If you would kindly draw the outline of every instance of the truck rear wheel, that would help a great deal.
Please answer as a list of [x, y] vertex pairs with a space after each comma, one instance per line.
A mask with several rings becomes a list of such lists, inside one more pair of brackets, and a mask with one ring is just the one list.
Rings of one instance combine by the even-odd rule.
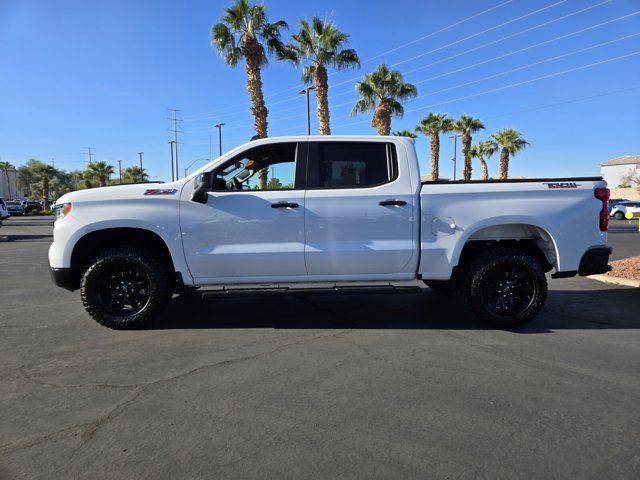
[[492, 327], [509, 329], [523, 325], [533, 319], [541, 310], [545, 302], [547, 294], [547, 284], [545, 274], [539, 262], [529, 254], [514, 248], [503, 248], [499, 247], [482, 252], [467, 266], [463, 287], [466, 300], [475, 315]]
[[155, 254], [145, 249], [130, 247], [119, 247], [104, 252], [94, 259], [83, 274], [80, 286], [82, 302], [86, 310], [92, 318], [102, 325], [114, 329], [135, 329], [143, 326], [161, 315], [171, 297], [172, 288], [168, 266]]

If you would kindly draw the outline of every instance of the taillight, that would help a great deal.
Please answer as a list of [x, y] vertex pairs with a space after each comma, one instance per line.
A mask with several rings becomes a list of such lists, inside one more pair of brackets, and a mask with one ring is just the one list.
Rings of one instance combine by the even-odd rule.
[[602, 207], [599, 214], [599, 225], [600, 231], [607, 231], [609, 223], [609, 206], [610, 190], [607, 188], [596, 188], [594, 192], [595, 198], [596, 198], [602, 201]]

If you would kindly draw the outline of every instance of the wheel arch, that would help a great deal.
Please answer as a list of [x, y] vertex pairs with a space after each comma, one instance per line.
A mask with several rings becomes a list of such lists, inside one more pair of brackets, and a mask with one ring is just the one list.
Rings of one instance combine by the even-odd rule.
[[149, 229], [137, 227], [112, 227], [94, 230], [85, 234], [76, 241], [71, 252], [70, 271], [71, 281], [74, 286], [79, 286], [82, 274], [93, 258], [105, 249], [121, 246], [137, 246], [153, 251], [168, 264], [172, 272], [176, 271], [175, 265], [169, 247], [163, 238], [157, 233]]
[[503, 220], [493, 219], [477, 224], [474, 228], [466, 230], [464, 238], [458, 243], [455, 255], [457, 261], [453, 264], [458, 266], [458, 270], [462, 268], [472, 254], [476, 253], [481, 249], [490, 248], [497, 245], [504, 246], [512, 246], [526, 251], [540, 261], [546, 272], [554, 268], [560, 271], [558, 244], [549, 227], [529, 218]]

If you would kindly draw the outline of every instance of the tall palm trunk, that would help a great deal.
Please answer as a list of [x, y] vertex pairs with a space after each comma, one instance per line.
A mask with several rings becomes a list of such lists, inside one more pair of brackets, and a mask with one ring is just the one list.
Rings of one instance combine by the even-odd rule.
[[471, 180], [472, 169], [471, 154], [471, 145], [472, 137], [468, 134], [464, 134], [462, 137], [462, 142], [464, 161], [463, 177], [465, 181]]
[[488, 180], [489, 176], [487, 163], [486, 162], [483, 158], [484, 157], [480, 156], [478, 157], [481, 164], [482, 172], [482, 179], [484, 180]]
[[[260, 46], [254, 38], [247, 38], [241, 45], [242, 52], [246, 60], [245, 64], [247, 75], [247, 89], [250, 95], [252, 104], [251, 108], [254, 118], [254, 125], [257, 135], [261, 138], [266, 138], [268, 135], [268, 110], [265, 104], [263, 95], [260, 63], [261, 53]], [[267, 183], [267, 169], [263, 169], [258, 172], [259, 186], [260, 189], [266, 189]]]
[[321, 135], [331, 135], [330, 124], [330, 117], [328, 99], [328, 78], [327, 71], [324, 65], [320, 64], [317, 64], [314, 71], [314, 82], [317, 104], [317, 112], [319, 123], [319, 130]]
[[390, 135], [391, 127], [391, 113], [389, 107], [383, 100], [375, 110], [372, 122], [372, 126], [377, 129], [378, 135]]
[[431, 180], [438, 180], [439, 176], [439, 154], [440, 144], [439, 135], [437, 131], [435, 132], [431, 132], [430, 138], [431, 160]]
[[102, 175], [101, 174], [98, 178], [99, 182], [99, 186], [101, 187], [105, 187], [106, 185], [106, 177]]
[[505, 180], [508, 178], [509, 156], [509, 151], [505, 148], [504, 147], [501, 151], [500, 160], [500, 179]]
[[42, 193], [44, 201], [44, 209], [47, 210], [49, 209], [49, 178], [45, 176], [43, 176], [42, 181]]

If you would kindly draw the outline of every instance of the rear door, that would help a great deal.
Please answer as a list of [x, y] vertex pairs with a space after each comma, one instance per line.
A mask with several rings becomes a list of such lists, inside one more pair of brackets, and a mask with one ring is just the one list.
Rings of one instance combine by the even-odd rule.
[[330, 279], [359, 280], [388, 278], [392, 279], [409, 278], [415, 274], [413, 258], [417, 249], [414, 240], [414, 217], [417, 208], [412, 194], [406, 155], [398, 155], [396, 148], [404, 148], [391, 141], [322, 141], [310, 143], [307, 172], [307, 189], [305, 197], [305, 260], [308, 274], [319, 280], [323, 277]]

